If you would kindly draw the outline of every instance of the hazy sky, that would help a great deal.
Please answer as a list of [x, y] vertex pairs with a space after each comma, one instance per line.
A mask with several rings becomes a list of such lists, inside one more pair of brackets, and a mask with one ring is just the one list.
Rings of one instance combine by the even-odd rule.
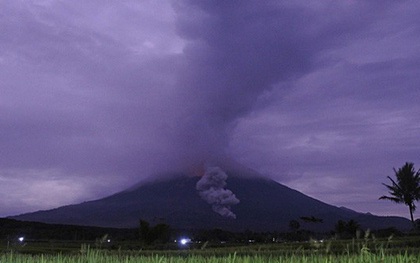
[[118, 1], [0, 0], [0, 216], [12, 215], [100, 198], [126, 188], [143, 179], [160, 173], [190, 169], [215, 158], [230, 158], [286, 185], [330, 204], [382, 215], [408, 215], [408, 208], [377, 199], [387, 191], [381, 183], [408, 160], [420, 168], [420, 1], [276, 1], [148, 1], [128, 0]]

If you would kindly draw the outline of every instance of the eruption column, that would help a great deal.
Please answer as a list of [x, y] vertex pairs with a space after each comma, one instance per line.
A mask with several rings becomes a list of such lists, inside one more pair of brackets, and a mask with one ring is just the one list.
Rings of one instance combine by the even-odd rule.
[[208, 167], [203, 177], [197, 182], [196, 187], [199, 193], [200, 197], [212, 206], [213, 211], [223, 216], [235, 219], [236, 215], [230, 210], [232, 205], [236, 205], [240, 202], [233, 192], [225, 188], [226, 184], [227, 174], [222, 170], [218, 167]]

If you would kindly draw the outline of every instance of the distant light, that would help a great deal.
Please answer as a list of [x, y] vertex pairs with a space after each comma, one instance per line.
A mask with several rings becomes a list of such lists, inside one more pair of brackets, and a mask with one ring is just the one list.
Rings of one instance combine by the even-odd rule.
[[24, 237], [20, 237], [17, 239], [21, 242], [25, 241], [24, 240]]
[[191, 239], [187, 238], [184, 238], [180, 239], [180, 241], [181, 245], [185, 245], [191, 242]]
[[109, 239], [107, 239], [107, 242], [110, 243], [112, 241]]

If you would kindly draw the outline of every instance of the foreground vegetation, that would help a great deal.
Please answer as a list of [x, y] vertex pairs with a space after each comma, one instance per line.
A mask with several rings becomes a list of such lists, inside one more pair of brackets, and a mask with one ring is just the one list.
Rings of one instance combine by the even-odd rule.
[[349, 263], [364, 262], [419, 262], [420, 256], [420, 236], [378, 239], [366, 235], [364, 238], [348, 240], [312, 240], [308, 242], [290, 242], [261, 244], [257, 243], [247, 244], [230, 244], [194, 243], [184, 246], [177, 245], [168, 250], [155, 250], [150, 247], [140, 248], [141, 244], [131, 244], [122, 242], [111, 246], [100, 243], [82, 244], [77, 247], [75, 242], [39, 243], [16, 244], [7, 248], [2, 246], [1, 263], [82, 263], [129, 263], [133, 262], [156, 263], [215, 263], [252, 262], [259, 263], [268, 262], [272, 263], [281, 262], [345, 262]]
[[97, 250], [87, 250], [86, 253], [73, 254], [39, 255], [32, 255], [9, 253], [4, 254], [0, 256], [0, 262], [11, 263], [92, 263], [132, 263], [136, 262], [149, 263], [215, 263], [252, 262], [259, 263], [268, 262], [272, 263], [291, 262], [297, 263], [310, 262], [332, 262], [360, 263], [367, 262], [405, 262], [410, 263], [419, 262], [420, 253], [387, 254], [385, 250], [380, 251], [380, 253], [371, 253], [368, 251], [362, 251], [357, 254], [344, 253], [339, 255], [333, 254], [320, 254], [316, 253], [303, 254], [299, 252], [281, 255], [274, 255], [262, 253], [253, 255], [239, 255], [236, 253], [227, 254], [223, 256], [213, 255], [202, 255], [184, 252], [177, 255], [161, 255], [157, 253], [153, 255], [142, 255], [126, 253], [107, 253]]
[[96, 252], [91, 252], [87, 254], [75, 256], [69, 255], [33, 255], [35, 256], [7, 254], [0, 257], [0, 262], [15, 263], [82, 263], [115, 263], [119, 262], [124, 263], [132, 263], [136, 262], [149, 263], [216, 263], [251, 262], [259, 263], [268, 262], [272, 263], [291, 262], [297, 263], [310, 262], [338, 262], [354, 263], [373, 262], [407, 262], [413, 263], [418, 261], [420, 255], [411, 255], [407, 254], [397, 255], [366, 254], [352, 255], [296, 255], [292, 254], [287, 256], [239, 256], [232, 254], [222, 257], [212, 256], [208, 257], [191, 255], [192, 256], [162, 256], [158, 255], [152, 256], [131, 256], [107, 255]]
[[[337, 227], [334, 233], [318, 234], [296, 228], [287, 233], [256, 233], [248, 231], [243, 233], [233, 233], [220, 230], [189, 232], [174, 232], [164, 239], [156, 238], [163, 236], [159, 233], [169, 233], [161, 225], [153, 226], [143, 223], [139, 231], [127, 229], [123, 230], [95, 228], [85, 228], [70, 226], [23, 223], [11, 220], [3, 220], [4, 224], [0, 229], [0, 263], [107, 263], [128, 263], [132, 262], [159, 263], [213, 263], [254, 262], [258, 263], [295, 262], [345, 262], [349, 263], [364, 262], [420, 262], [420, 239], [419, 232], [413, 231], [404, 233], [391, 229], [380, 231], [362, 231], [354, 221], [338, 222]], [[194, 237], [185, 243], [173, 239], [181, 237]]]

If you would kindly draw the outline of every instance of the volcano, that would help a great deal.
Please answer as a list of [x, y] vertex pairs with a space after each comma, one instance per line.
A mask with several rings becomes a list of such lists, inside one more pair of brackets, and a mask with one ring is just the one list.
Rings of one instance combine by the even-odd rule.
[[233, 231], [242, 231], [246, 230], [259, 231], [288, 231], [290, 220], [298, 220], [302, 217], [322, 219], [317, 222], [310, 222], [302, 223], [302, 228], [318, 231], [328, 231], [333, 229], [338, 220], [356, 220], [363, 228], [377, 229], [395, 227], [402, 230], [409, 229], [411, 225], [409, 220], [401, 217], [382, 217], [369, 214], [363, 214], [351, 210], [330, 205], [305, 195], [270, 179], [261, 177], [250, 171], [226, 170], [228, 177], [226, 181], [228, 187], [235, 195], [241, 201], [230, 208], [237, 218], [225, 217], [215, 212], [211, 205], [202, 199], [195, 188], [201, 177], [179, 174], [169, 178], [141, 183], [119, 193], [97, 200], [72, 205], [64, 206], [54, 209], [29, 213], [11, 217], [18, 220], [42, 222], [47, 223], [126, 228], [138, 227], [139, 219], [168, 224], [173, 228], [184, 229], [211, 229], [218, 228]]

